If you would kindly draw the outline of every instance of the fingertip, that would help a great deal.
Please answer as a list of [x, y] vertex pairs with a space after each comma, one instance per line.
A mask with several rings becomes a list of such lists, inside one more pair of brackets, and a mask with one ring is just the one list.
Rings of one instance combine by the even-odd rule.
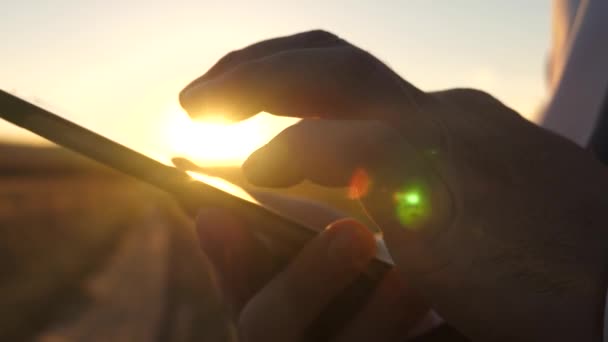
[[364, 269], [376, 253], [376, 243], [372, 232], [366, 226], [355, 220], [350, 218], [346, 218], [335, 221], [326, 228], [326, 232], [330, 235], [329, 254], [330, 259], [341, 267], [352, 268], [359, 271]]
[[373, 233], [363, 224], [357, 220], [353, 218], [341, 218], [329, 224], [326, 228], [326, 230], [347, 230], [352, 232], [356, 238], [366, 249], [370, 249], [375, 253], [376, 245], [375, 238]]
[[226, 87], [226, 81], [222, 78], [218, 79], [197, 81], [182, 90], [179, 96], [179, 101], [181, 106], [191, 118], [213, 121], [223, 122], [227, 121], [239, 121], [244, 119], [246, 115], [240, 112], [240, 106], [236, 106], [237, 99], [232, 98], [231, 92]]
[[284, 146], [271, 146], [267, 145], [259, 149], [249, 156], [242, 166], [243, 173], [249, 182], [257, 186], [270, 187], [287, 187], [297, 184], [304, 179], [299, 168], [294, 161], [290, 154], [289, 150]]
[[200, 114], [201, 108], [201, 98], [196, 90], [197, 86], [194, 81], [193, 84], [190, 84], [179, 93], [178, 99], [181, 106], [186, 112], [189, 116], [194, 117]]

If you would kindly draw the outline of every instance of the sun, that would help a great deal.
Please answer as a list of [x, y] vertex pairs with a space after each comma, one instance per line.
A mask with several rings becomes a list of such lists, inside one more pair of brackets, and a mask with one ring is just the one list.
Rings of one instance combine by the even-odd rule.
[[298, 119], [273, 116], [266, 113], [262, 113], [239, 123], [214, 123], [195, 121], [191, 120], [181, 108], [173, 108], [168, 112], [162, 128], [169, 146], [170, 151], [173, 155], [185, 157], [195, 162], [207, 165], [239, 165], [254, 151], [265, 144], [283, 129], [295, 123]]

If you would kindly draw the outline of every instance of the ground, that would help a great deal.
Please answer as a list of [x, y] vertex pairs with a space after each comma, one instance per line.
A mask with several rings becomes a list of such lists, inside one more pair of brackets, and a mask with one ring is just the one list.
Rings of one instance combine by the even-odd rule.
[[[190, 218], [186, 216], [169, 196], [162, 192], [59, 149], [37, 149], [0, 146], [0, 275], [0, 341], [32, 340], [48, 342], [61, 341], [230, 341], [232, 334], [205, 258], [199, 249]], [[327, 191], [307, 184], [280, 193], [313, 198], [323, 197], [334, 206], [346, 211], [356, 211], [357, 204], [346, 200], [346, 192], [342, 189]], [[238, 168], [217, 168], [213, 172], [241, 185], [247, 186]]]
[[167, 195], [152, 188], [67, 155], [50, 150], [41, 154], [36, 150], [3, 147], [0, 167], [0, 341], [33, 340], [48, 341], [136, 341], [171, 340], [175, 341], [228, 340], [229, 331], [213, 286], [204, 257], [198, 249], [191, 222]]

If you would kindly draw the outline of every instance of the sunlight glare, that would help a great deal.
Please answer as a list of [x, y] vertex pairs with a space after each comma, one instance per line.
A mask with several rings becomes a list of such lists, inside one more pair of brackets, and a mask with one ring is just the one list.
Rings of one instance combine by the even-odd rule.
[[205, 183], [220, 190], [247, 201], [258, 204], [260, 203], [246, 191], [240, 187], [225, 180], [221, 178], [190, 171], [186, 173], [195, 180]]
[[240, 164], [253, 152], [265, 144], [283, 129], [295, 123], [298, 119], [273, 116], [266, 113], [262, 113], [241, 122], [232, 124], [212, 123], [191, 120], [185, 112], [179, 108], [174, 108], [168, 112], [162, 129], [166, 135], [166, 139], [169, 143], [171, 152], [176, 156], [182, 156], [205, 165], [235, 165]]
[[428, 188], [421, 183], [419, 184], [409, 185], [402, 190], [395, 193], [394, 196], [394, 200], [396, 204], [396, 214], [401, 224], [408, 228], [414, 228], [424, 220], [429, 217], [431, 210], [426, 188]]

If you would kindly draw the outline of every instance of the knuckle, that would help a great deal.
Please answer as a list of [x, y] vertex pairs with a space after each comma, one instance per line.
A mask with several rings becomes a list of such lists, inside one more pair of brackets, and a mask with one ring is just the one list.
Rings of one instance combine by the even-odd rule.
[[340, 39], [337, 35], [321, 29], [317, 29], [313, 30], [302, 33], [302, 35], [306, 36], [309, 41], [313, 41], [332, 40], [336, 40]]
[[504, 124], [521, 124], [522, 120], [525, 121], [524, 117], [509, 107], [492, 95], [484, 91], [471, 88], [459, 88], [433, 93], [434, 97], [445, 104], [455, 106], [460, 109], [468, 112], [468, 114], [478, 118], [494, 117], [500, 119], [492, 123], [504, 128]]
[[232, 62], [237, 56], [237, 54], [242, 50], [234, 50], [223, 56], [217, 63], [218, 66], [224, 66]]
[[477, 89], [470, 88], [466, 88], [462, 90], [469, 97], [477, 99], [481, 101], [492, 102], [496, 102], [500, 103], [500, 101], [490, 94], [484, 91]]
[[360, 49], [355, 47], [351, 47], [351, 48], [343, 50], [345, 53], [344, 58], [348, 65], [352, 70], [357, 72], [361, 74], [369, 74], [377, 68], [377, 61], [368, 53]]
[[456, 89], [452, 89], [446, 92], [444, 96], [451, 98], [454, 98], [460, 101], [472, 102], [482, 104], [484, 103], [489, 104], [502, 104], [502, 102], [490, 94], [484, 91], [478, 89], [470, 88], [458, 88]]
[[224, 72], [228, 69], [230, 69], [237, 59], [237, 57], [241, 50], [235, 50], [225, 55], [216, 62], [203, 77], [209, 79], [217, 76]]

